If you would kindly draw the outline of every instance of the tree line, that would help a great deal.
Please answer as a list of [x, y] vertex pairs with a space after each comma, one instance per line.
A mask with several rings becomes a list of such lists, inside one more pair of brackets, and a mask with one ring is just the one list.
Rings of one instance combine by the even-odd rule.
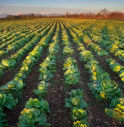
[[113, 19], [111, 18], [118, 19], [124, 19], [124, 13], [117, 11], [111, 12], [106, 9], [101, 9], [103, 10], [99, 10], [101, 11], [96, 14], [92, 13], [93, 12], [86, 13], [74, 14], [70, 14], [68, 11], [65, 15], [65, 17], [73, 17], [86, 18], [105, 18], [106, 19], [110, 18]]
[[58, 17], [62, 18], [60, 17], [65, 18], [63, 17], [68, 18], [96, 18], [101, 19], [99, 18], [104, 19], [124, 19], [124, 13], [117, 11], [111, 12], [106, 9], [104, 9], [100, 10], [97, 14], [91, 12], [85, 13], [78, 13], [72, 14], [68, 12], [65, 13], [67, 14], [60, 15], [62, 14], [57, 14], [41, 15], [36, 15], [32, 13], [31, 14], [23, 15], [19, 14], [21, 15], [7, 15], [6, 18], [3, 19], [24, 19], [39, 18], [58, 18]]

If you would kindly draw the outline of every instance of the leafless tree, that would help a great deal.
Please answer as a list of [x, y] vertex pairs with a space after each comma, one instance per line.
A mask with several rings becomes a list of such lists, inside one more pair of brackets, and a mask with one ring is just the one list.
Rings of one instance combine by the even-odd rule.
[[110, 11], [105, 8], [105, 9], [100, 10], [100, 12], [99, 13], [104, 16], [108, 15], [109, 13], [110, 15]]
[[65, 17], [69, 17], [70, 13], [68, 12], [67, 11]]

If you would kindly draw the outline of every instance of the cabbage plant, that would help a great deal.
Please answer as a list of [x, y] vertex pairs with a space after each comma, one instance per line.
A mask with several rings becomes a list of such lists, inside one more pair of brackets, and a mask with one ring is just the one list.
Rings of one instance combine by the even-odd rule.
[[79, 120], [86, 119], [87, 114], [85, 110], [80, 108], [76, 109], [74, 108], [71, 113], [71, 119], [72, 121]]
[[47, 92], [48, 83], [44, 82], [46, 81], [41, 81], [38, 85], [36, 90], [33, 90], [33, 92], [37, 95], [39, 99], [45, 97], [45, 96]]
[[119, 87], [118, 86], [115, 81], [109, 80], [104, 80], [102, 81], [100, 80], [95, 81], [97, 82], [91, 83], [88, 85], [90, 89], [93, 93], [95, 95], [96, 99], [101, 100], [106, 99], [110, 99], [110, 100], [117, 97], [121, 97], [121, 91]]
[[88, 127], [89, 125], [86, 120], [80, 120], [82, 121], [76, 120], [78, 121], [73, 122], [73, 126], [71, 127]]
[[81, 90], [79, 93], [79, 90], [72, 90], [69, 94], [71, 95], [70, 98], [65, 98], [65, 107], [72, 108], [70, 109], [77, 108], [75, 109], [82, 108], [86, 108], [87, 107], [87, 103], [83, 100], [83, 93], [81, 96]]
[[49, 107], [49, 103], [45, 100], [41, 99], [39, 102], [39, 100], [35, 98], [35, 99], [30, 98], [28, 102], [27, 100], [26, 106], [25, 104], [26, 109], [36, 108], [43, 112], [48, 113], [50, 112]]
[[3, 66], [11, 68], [15, 67], [17, 64], [16, 60], [15, 60], [11, 58], [7, 59], [3, 59], [1, 63]]
[[25, 108], [21, 113], [21, 117], [20, 115], [19, 120], [18, 127], [36, 127], [38, 125], [44, 127], [50, 127], [50, 125], [51, 124], [47, 123], [47, 119], [46, 114], [42, 112], [38, 109], [34, 108], [28, 109]]
[[106, 115], [110, 116], [108, 117], [113, 117], [117, 120], [119, 121], [123, 121], [124, 123], [124, 98], [114, 98], [116, 99], [112, 99], [110, 106], [110, 108], [106, 108], [105, 111]]
[[0, 127], [8, 127], [8, 126], [6, 118], [6, 114], [4, 112], [3, 114], [3, 109], [0, 108]]
[[18, 103], [18, 99], [14, 99], [13, 95], [10, 93], [4, 94], [0, 93], [0, 108], [6, 107], [12, 110], [16, 105]]

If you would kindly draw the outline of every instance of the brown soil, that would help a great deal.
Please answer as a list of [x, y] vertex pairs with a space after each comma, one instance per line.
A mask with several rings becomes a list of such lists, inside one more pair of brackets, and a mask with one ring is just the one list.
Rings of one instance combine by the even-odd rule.
[[[22, 65], [22, 63], [25, 59], [29, 52], [28, 51], [25, 55], [20, 61], [15, 68], [15, 69], [10, 70], [10, 69], [4, 71], [5, 74], [2, 78], [1, 76], [0, 82], [0, 86], [4, 85], [10, 81], [11, 79], [12, 81], [12, 79], [19, 70]], [[31, 47], [33, 48], [29, 51], [33, 50], [34, 47]], [[4, 58], [9, 58], [7, 56]]]
[[[12, 79], [19, 70], [21, 66], [23, 61], [29, 53], [32, 49], [33, 50], [34, 47], [32, 47], [32, 48], [29, 52], [28, 51], [25, 55], [20, 61], [15, 68], [16, 69], [10, 70], [11, 69], [7, 70], [4, 71], [5, 75], [4, 76], [0, 78], [0, 86], [4, 85], [10, 81], [11, 79], [12, 81]], [[10, 51], [9, 56], [15, 53], [17, 51]], [[6, 59], [9, 57], [5, 55], [6, 56], [1, 57], [0, 59]], [[47, 34], [47, 33], [46, 32], [46, 34]]]
[[117, 62], [121, 65], [124, 66], [124, 63], [117, 58], [111, 55], [113, 54], [108, 55], [110, 56], [98, 56], [95, 52], [91, 51], [89, 47], [87, 47], [87, 46], [84, 42], [85, 49], [86, 47], [89, 51], [90, 50], [97, 60], [98, 62], [99, 60], [99, 65], [104, 71], [108, 72], [112, 80], [116, 81], [116, 82], [119, 86], [121, 89], [123, 93], [124, 91], [124, 87], [123, 83], [117, 73], [113, 72], [110, 68], [110, 67], [106, 61], [106, 60], [111, 58]]
[[[38, 77], [39, 79], [39, 71], [38, 73], [39, 66], [43, 61], [46, 58], [47, 54], [48, 45], [47, 48], [45, 48], [42, 54], [40, 59], [39, 60], [36, 64], [36, 65], [32, 67], [31, 73], [27, 75], [26, 79], [23, 80], [23, 81], [26, 85], [26, 86], [22, 92], [21, 97], [21, 98], [18, 103], [16, 107], [13, 110], [5, 109], [4, 112], [5, 113], [7, 114], [7, 118], [6, 116], [8, 123], [8, 125], [11, 127], [17, 127], [18, 119], [21, 114], [20, 114], [21, 112], [24, 108], [26, 103], [29, 99], [30, 98], [37, 98], [33, 92], [34, 91], [32, 90], [37, 88], [37, 84], [39, 83]], [[52, 38], [53, 38], [56, 28], [55, 29], [53, 33]]]
[[7, 114], [7, 119], [9, 126], [11, 126], [16, 127], [18, 122], [18, 119], [22, 110], [24, 109], [26, 103], [29, 99], [30, 98], [37, 98], [33, 92], [33, 89], [37, 89], [37, 85], [39, 82], [38, 77], [39, 79], [39, 71], [38, 73], [39, 66], [43, 61], [43, 59], [47, 57], [46, 56], [47, 49], [45, 49], [40, 59], [34, 67], [32, 67], [32, 70], [30, 74], [28, 75], [27, 76], [25, 80], [24, 78], [23, 82], [26, 84], [26, 88], [25, 86], [24, 89], [21, 95], [21, 98], [18, 103], [16, 107], [12, 110], [6, 109], [5, 113]]
[[59, 52], [57, 55], [56, 71], [54, 75], [54, 78], [49, 82], [51, 82], [51, 86], [48, 87], [48, 95], [46, 96], [46, 100], [48, 100], [50, 107], [50, 111], [51, 111], [49, 115], [49, 116], [48, 120], [50, 124], [51, 122], [51, 127], [71, 127], [72, 125], [70, 118], [70, 110], [64, 107], [65, 103], [65, 99], [67, 95], [68, 91], [67, 93], [68, 90], [65, 88], [63, 76], [64, 74], [63, 68], [64, 58], [62, 54], [63, 47], [61, 43], [62, 43], [61, 32], [61, 28], [60, 26], [60, 30], [59, 47], [60, 47]]
[[[95, 99], [92, 94], [87, 84], [90, 82], [89, 79], [90, 75], [88, 74], [88, 70], [85, 69], [85, 63], [82, 63], [79, 58], [79, 51], [77, 49], [76, 44], [73, 43], [72, 37], [69, 33], [72, 44], [75, 54], [75, 58], [77, 62], [78, 66], [81, 76], [80, 82], [76, 86], [76, 88], [80, 88], [81, 90], [83, 87], [84, 93], [84, 99], [88, 104], [89, 106], [87, 110], [88, 116], [88, 120], [87, 120], [90, 125], [90, 127], [124, 127], [124, 124], [115, 120], [116, 119], [111, 118], [106, 115], [105, 114], [105, 107], [108, 107], [109, 103], [110, 102], [106, 102], [102, 101], [100, 102]], [[102, 64], [103, 65], [102, 60], [100, 64], [100, 65]], [[69, 34], [68, 28], [67, 29], [67, 30]], [[119, 80], [118, 80], [119, 82], [121, 81]], [[104, 62], [105, 64], [105, 61]]]
[[[109, 52], [108, 51], [109, 55], [109, 56], [105, 58], [110, 59], [111, 58], [117, 62], [122, 66], [124, 66], [124, 62], [117, 57], [113, 56], [115, 55], [113, 54]], [[101, 47], [98, 43], [94, 42], [93, 43], [97, 44]], [[103, 48], [101, 48], [105, 50], [107, 49]]]
[[[115, 120], [115, 119], [108, 117], [105, 114], [105, 107], [108, 107], [109, 102], [103, 102], [105, 101], [100, 102], [95, 99], [92, 94], [89, 88], [88, 87], [89, 80], [90, 74], [89, 76], [88, 70], [85, 69], [85, 63], [81, 62], [79, 56], [79, 51], [78, 51], [75, 43], [73, 42], [72, 37], [70, 34], [69, 35], [70, 41], [71, 39], [72, 47], [75, 52], [73, 56], [77, 62], [78, 68], [81, 76], [80, 80], [78, 84], [74, 86], [70, 86], [66, 87], [64, 84], [64, 80], [63, 77], [64, 73], [63, 68], [64, 58], [62, 54], [63, 47], [62, 44], [62, 39], [61, 34], [62, 36], [61, 26], [60, 29], [60, 36], [59, 41], [60, 49], [58, 54], [57, 55], [56, 71], [54, 75], [54, 78], [49, 81], [50, 82], [50, 86], [48, 88], [48, 93], [45, 98], [48, 101], [51, 113], [48, 116], [48, 122], [51, 123], [51, 127], [70, 127], [72, 126], [72, 122], [70, 119], [70, 109], [66, 108], [65, 107], [65, 99], [68, 95], [68, 91], [69, 92], [73, 89], [83, 89], [84, 91], [84, 97], [83, 95], [84, 100], [88, 103], [88, 107], [86, 110], [88, 114], [88, 118], [87, 120], [90, 126], [91, 127], [124, 127], [124, 124]], [[41, 58], [39, 60], [33, 68], [32, 66], [32, 70], [31, 72], [24, 81], [26, 85], [22, 93], [21, 98], [18, 103], [16, 107], [12, 110], [6, 109], [3, 111], [7, 114], [7, 118], [9, 126], [10, 127], [16, 127], [18, 122], [18, 119], [20, 115], [20, 113], [24, 108], [25, 104], [29, 99], [30, 98], [34, 98], [36, 97], [34, 93], [33, 94], [33, 89], [36, 89], [39, 82], [38, 78], [39, 76], [39, 72], [37, 72], [39, 68], [39, 64], [41, 64], [42, 63], [44, 58], [46, 58], [47, 54], [47, 47], [42, 54]], [[117, 75], [111, 71], [105, 61], [108, 57], [98, 57], [98, 56], [94, 54], [96, 58], [100, 63], [101, 68], [108, 72], [113, 80], [116, 80], [117, 83], [121, 83], [120, 80]], [[13, 78], [16, 72], [18, 72], [19, 68], [21, 67], [21, 63], [24, 59], [23, 57], [23, 60], [19, 63], [17, 68], [12, 71], [6, 71], [5, 73], [6, 75], [1, 78], [0, 84], [3, 85], [5, 84]], [[68, 34], [69, 32], [68, 29], [71, 29], [65, 27], [68, 32]], [[88, 49], [86, 45], [84, 46]]]
[[15, 68], [16, 69], [10, 70], [6, 70], [4, 71], [5, 75], [4, 76], [0, 78], [0, 86], [2, 86], [9, 82], [11, 80], [12, 80], [15, 75], [19, 70], [21, 66], [22, 62], [25, 58], [24, 56], [22, 59]]

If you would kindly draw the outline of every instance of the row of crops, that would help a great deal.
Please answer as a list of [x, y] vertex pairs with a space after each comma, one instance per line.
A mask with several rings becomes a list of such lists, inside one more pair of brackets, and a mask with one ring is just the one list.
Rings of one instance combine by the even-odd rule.
[[[101, 114], [108, 120], [108, 115], [111, 122], [110, 125], [115, 126], [122, 125], [124, 120], [124, 101], [123, 94], [124, 86], [123, 88], [124, 76], [124, 53], [123, 49], [124, 35], [124, 21], [82, 20], [58, 19], [34, 19], [36, 20], [5, 21], [1, 21], [0, 28], [0, 99], [0, 126], [3, 127], [13, 126], [24, 127], [32, 127], [39, 126], [48, 127], [52, 126], [56, 127], [63, 123], [63, 121], [58, 121], [58, 125], [54, 125], [51, 120], [52, 114], [50, 114], [52, 107], [49, 103], [51, 85], [55, 76], [55, 74], [60, 75], [58, 80], [62, 85], [62, 90], [65, 94], [59, 93], [56, 88], [61, 86], [55, 86], [57, 96], [64, 96], [64, 108], [69, 111], [70, 118], [67, 120], [72, 122], [64, 126], [82, 127], [95, 126], [98, 124], [92, 122], [89, 116], [91, 115], [89, 111], [95, 103], [91, 100], [87, 100], [88, 97], [87, 92], [89, 91], [93, 98], [102, 106], [102, 103], [106, 103]], [[18, 105], [21, 105], [21, 97], [25, 98], [24, 105], [20, 106], [21, 112], [16, 116], [17, 122], [9, 124], [11, 115], [6, 112], [18, 112]], [[61, 67], [62, 73], [58, 73], [57, 61], [61, 61]], [[33, 74], [33, 69], [35, 73], [30, 79], [34, 78], [37, 82], [30, 82], [28, 75]], [[102, 118], [100, 120], [99, 126], [103, 126], [103, 124], [107, 127], [106, 123], [104, 123]], [[24, 92], [28, 87], [29, 90], [24, 97]], [[53, 94], [52, 103], [55, 103], [54, 96], [54, 92]], [[90, 78], [84, 83], [86, 77]], [[103, 68], [109, 68], [111, 72], [107, 70]], [[102, 59], [106, 62], [101, 64]], [[10, 72], [14, 75], [9, 77]], [[35, 74], [38, 77], [35, 79]], [[56, 112], [55, 109], [51, 112]], [[83, 70], [81, 66], [84, 66]], [[25, 83], [26, 79], [28, 83]], [[91, 119], [95, 120], [95, 117]], [[29, 97], [29, 93], [31, 93]]]

